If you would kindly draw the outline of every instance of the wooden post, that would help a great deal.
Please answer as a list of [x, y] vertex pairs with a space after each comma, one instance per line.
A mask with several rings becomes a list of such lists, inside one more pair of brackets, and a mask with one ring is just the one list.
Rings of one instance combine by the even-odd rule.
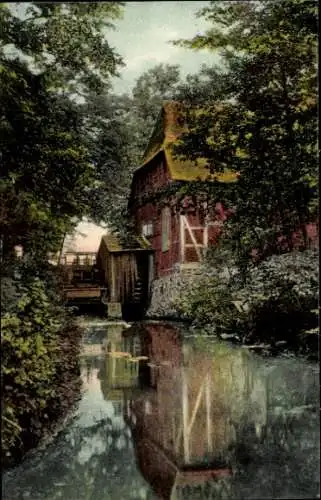
[[206, 219], [204, 229], [203, 241], [204, 249], [207, 249], [208, 245], [208, 224]]
[[206, 411], [207, 431], [207, 435], [208, 451], [211, 452], [213, 443], [212, 442], [212, 429], [211, 408], [211, 379], [210, 372], [208, 372], [206, 378], [205, 396], [206, 400]]
[[109, 359], [109, 363], [111, 359], [112, 363], [112, 385], [114, 385], [114, 383], [116, 375], [116, 361], [117, 361], [115, 357], [111, 357], [110, 355]]
[[113, 255], [110, 256], [111, 274], [111, 285], [110, 298], [111, 302], [116, 302], [116, 281], [115, 264], [115, 260]]
[[116, 273], [116, 263], [114, 255], [110, 255], [110, 274], [111, 278], [110, 289], [110, 301], [107, 305], [108, 311], [108, 316], [112, 318], [117, 318], [117, 319], [122, 317], [122, 311], [121, 304], [118, 300], [117, 286]]
[[154, 278], [154, 256], [153, 254], [149, 254], [148, 257], [148, 296], [149, 296]]
[[182, 406], [183, 428], [183, 440], [184, 460], [185, 464], [189, 463], [190, 457], [189, 450], [189, 446], [188, 423], [188, 415], [189, 411], [188, 404], [188, 386], [185, 371], [183, 367], [182, 370]]
[[180, 215], [180, 241], [181, 259], [181, 263], [184, 264], [185, 258], [185, 228], [183, 215]]
[[183, 217], [184, 231], [186, 226], [193, 244], [199, 260], [201, 260], [201, 253], [196, 239], [186, 217], [184, 215]]
[[200, 405], [203, 394], [204, 388], [204, 380], [199, 389], [199, 390], [195, 404], [191, 418], [190, 422], [189, 423], [187, 431], [188, 437], [189, 439], [191, 432], [192, 428]]

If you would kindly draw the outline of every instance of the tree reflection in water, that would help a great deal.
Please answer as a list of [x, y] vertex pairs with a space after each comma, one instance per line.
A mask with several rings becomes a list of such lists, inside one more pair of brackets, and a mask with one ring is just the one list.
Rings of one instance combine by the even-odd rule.
[[73, 500], [129, 499], [138, 500], [155, 498], [149, 486], [142, 477], [136, 465], [130, 430], [124, 423], [122, 403], [119, 399], [104, 401], [100, 387], [101, 381], [98, 377], [104, 376], [103, 358], [87, 356], [81, 360], [84, 385], [88, 384], [90, 389], [84, 396], [76, 416], [57, 437], [54, 442], [45, 449], [28, 458], [19, 468], [8, 473], [3, 481], [3, 497], [8, 500], [29, 498], [33, 500], [51, 500], [64, 499]]
[[317, 367], [304, 361], [280, 359], [268, 360], [251, 355], [244, 349], [200, 339], [182, 341], [180, 329], [169, 324], [144, 323], [123, 331], [113, 329], [94, 340], [107, 349], [99, 355], [83, 356], [81, 360], [84, 394], [75, 417], [45, 450], [39, 450], [19, 467], [4, 476], [4, 499], [65, 500], [148, 499], [158, 497], [175, 500], [188, 499], [315, 498], [319, 487], [319, 379]]
[[[317, 494], [319, 485], [318, 467], [319, 455], [318, 375], [308, 366], [298, 360], [275, 360], [271, 362], [249, 354], [247, 350], [209, 341], [182, 341], [179, 329], [167, 324], [146, 324], [139, 329], [142, 342], [142, 354], [149, 358], [148, 369], [145, 379], [149, 388], [124, 404], [125, 418], [132, 430], [138, 462], [144, 476], [161, 498], [207, 498], [272, 498], [290, 495], [289, 498], [308, 498]], [[126, 331], [126, 337], [138, 333], [136, 329]]]

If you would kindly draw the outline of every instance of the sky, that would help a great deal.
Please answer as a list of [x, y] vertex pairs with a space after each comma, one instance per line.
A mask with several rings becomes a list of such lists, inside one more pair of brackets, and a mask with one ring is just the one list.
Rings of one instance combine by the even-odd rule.
[[[119, 93], [130, 92], [133, 87], [135, 81], [141, 74], [159, 63], [177, 64], [181, 65], [181, 74], [184, 78], [188, 73], [196, 73], [204, 63], [210, 65], [218, 62], [218, 58], [204, 50], [196, 52], [174, 46], [168, 41], [183, 38], [192, 38], [195, 34], [203, 32], [209, 25], [204, 19], [196, 18], [195, 13], [210, 3], [206, 1], [166, 1], [128, 2], [125, 7], [123, 19], [115, 22], [116, 30], [106, 32], [107, 40], [123, 58], [126, 66], [121, 72], [121, 77], [114, 80], [114, 92]], [[87, 236], [78, 235], [74, 238], [69, 240], [65, 248], [80, 250], [94, 251], [98, 250], [101, 236], [106, 233], [106, 229], [85, 221], [78, 224], [77, 231]]]
[[184, 38], [191, 38], [198, 33], [202, 33], [209, 25], [204, 19], [195, 17], [196, 12], [209, 4], [209, 1], [185, 1], [166, 1], [126, 2], [123, 19], [115, 22], [116, 31], [108, 31], [107, 36], [108, 41], [123, 58], [126, 66], [121, 72], [121, 79], [115, 79], [114, 91], [118, 93], [130, 92], [135, 81], [141, 74], [159, 63], [178, 64], [182, 67], [182, 77], [189, 73], [194, 73], [204, 64], [214, 64], [218, 59], [206, 50], [197, 52], [174, 46], [168, 41]]
[[89, 222], [85, 218], [76, 228], [74, 236], [70, 235], [66, 237], [63, 248], [63, 254], [67, 251], [83, 251], [94, 252], [98, 251], [98, 250], [102, 236], [107, 233], [108, 230], [106, 225], [102, 225], [100, 226], [91, 222]]

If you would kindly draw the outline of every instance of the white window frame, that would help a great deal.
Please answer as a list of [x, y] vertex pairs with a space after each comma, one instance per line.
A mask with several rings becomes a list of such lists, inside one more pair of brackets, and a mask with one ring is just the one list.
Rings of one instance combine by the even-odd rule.
[[147, 238], [153, 236], [154, 233], [153, 228], [153, 221], [143, 222], [141, 232], [142, 236], [147, 237]]
[[171, 215], [170, 208], [165, 206], [162, 210], [161, 215], [161, 224], [162, 248], [162, 252], [164, 252], [168, 251], [170, 247], [171, 233]]

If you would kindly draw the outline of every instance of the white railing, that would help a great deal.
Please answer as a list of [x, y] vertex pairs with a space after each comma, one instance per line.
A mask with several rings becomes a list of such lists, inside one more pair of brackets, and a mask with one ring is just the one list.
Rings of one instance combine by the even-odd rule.
[[71, 265], [90, 266], [94, 265], [96, 262], [96, 253], [94, 252], [68, 252], [61, 256], [60, 261], [60, 265]]

